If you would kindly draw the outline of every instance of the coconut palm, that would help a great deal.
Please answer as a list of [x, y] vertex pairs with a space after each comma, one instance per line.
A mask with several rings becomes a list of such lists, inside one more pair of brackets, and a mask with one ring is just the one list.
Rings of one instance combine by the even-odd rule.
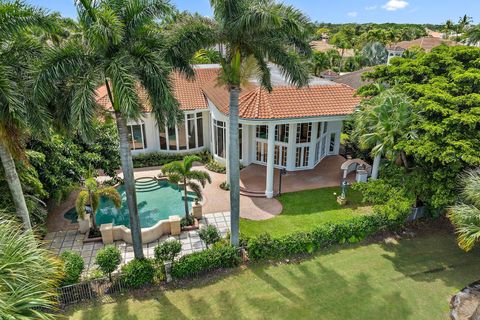
[[452, 20], [447, 20], [444, 25], [444, 28], [445, 38], [449, 39], [451, 32], [455, 30], [455, 25]]
[[316, 51], [318, 52], [313, 52], [311, 60], [310, 60], [312, 72], [315, 76], [320, 76], [321, 72], [322, 72], [332, 67], [330, 64], [330, 62], [329, 58], [325, 52], [320, 52]]
[[139, 97], [141, 91], [147, 96], [141, 101], [149, 104], [159, 126], [167, 123], [171, 125], [182, 117], [171, 88], [171, 74], [175, 69], [189, 77], [194, 76], [194, 71], [188, 62], [202, 46], [213, 44], [214, 38], [210, 33], [211, 29], [203, 19], [182, 15], [172, 26], [160, 20], [172, 12], [172, 8], [167, 1], [159, 0], [80, 0], [76, 2], [79, 18], [79, 27], [83, 34], [81, 38], [73, 37], [60, 46], [50, 49], [43, 61], [35, 86], [35, 97], [39, 103], [57, 106], [55, 115], [61, 124], [68, 124], [70, 128], [81, 132], [88, 138], [91, 133], [93, 120], [97, 115], [96, 90], [99, 85], [105, 85], [116, 121], [120, 143], [120, 155], [125, 184], [135, 258], [143, 258], [142, 242], [127, 121], [139, 119], [144, 109]]
[[56, 287], [60, 281], [61, 267], [48, 250], [40, 248], [30, 232], [23, 232], [21, 226], [10, 220], [3, 215], [0, 219], [0, 308], [0, 319], [55, 319], [56, 315], [44, 311], [55, 309], [56, 301], [55, 297]]
[[[308, 84], [308, 68], [299, 55], [311, 52], [308, 41], [309, 31], [308, 25], [309, 21], [301, 12], [290, 6], [276, 3], [271, 0], [210, 0], [218, 32], [218, 40], [225, 48], [225, 54], [222, 58], [221, 65], [222, 65], [221, 82], [225, 84], [230, 94], [229, 113], [229, 146], [239, 146], [238, 114], [239, 98], [242, 81], [242, 63], [251, 56], [256, 62], [260, 75], [260, 84], [269, 91], [273, 89], [271, 83], [269, 61], [277, 64], [289, 80], [296, 85], [300, 86]], [[239, 175], [239, 147], [231, 147], [228, 152], [231, 217], [231, 243], [237, 247], [239, 243], [239, 202], [240, 198]]]
[[416, 132], [411, 129], [412, 124], [415, 120], [415, 114], [413, 110], [412, 103], [408, 96], [393, 89], [383, 90], [379, 87], [381, 93], [377, 96], [363, 101], [361, 107], [354, 116], [354, 128], [353, 135], [359, 140], [361, 148], [371, 149], [371, 153], [374, 158], [374, 162], [372, 170], [372, 179], [377, 179], [381, 158], [385, 156], [390, 159], [395, 160], [400, 156], [404, 166], [408, 168], [409, 166], [406, 154], [399, 145], [399, 141], [404, 141], [416, 138]]
[[40, 54], [42, 44], [30, 35], [29, 28], [42, 28], [49, 27], [49, 17], [42, 11], [26, 5], [20, 2], [0, 2], [0, 156], [8, 185], [11, 193], [13, 202], [16, 208], [16, 213], [22, 220], [25, 229], [31, 229], [30, 217], [23, 193], [21, 182], [17, 173], [14, 158], [23, 158], [22, 145], [22, 138], [29, 132], [42, 130], [46, 127], [45, 123], [48, 118], [44, 108], [34, 105], [31, 101], [31, 81], [32, 67]]
[[452, 223], [456, 227], [456, 231], [458, 238], [458, 243], [459, 247], [466, 251], [470, 251], [480, 240], [480, 169], [471, 170], [462, 175], [460, 178], [462, 185], [461, 195], [462, 201], [450, 208], [448, 216]]
[[187, 219], [189, 215], [188, 198], [188, 194], [187, 189], [190, 188], [195, 194], [198, 200], [203, 200], [202, 187], [204, 188], [207, 182], [211, 184], [211, 177], [207, 171], [192, 170], [193, 162], [202, 160], [197, 156], [185, 156], [183, 161], [175, 161], [165, 165], [162, 168], [162, 173], [166, 175], [171, 183], [176, 183], [180, 182], [183, 184], [184, 192], [185, 216]]
[[99, 186], [97, 181], [92, 177], [86, 179], [84, 183], [84, 187], [79, 193], [77, 197], [76, 204], [76, 209], [78, 217], [85, 220], [86, 212], [86, 207], [89, 203], [91, 210], [91, 218], [92, 226], [93, 230], [97, 230], [96, 220], [95, 215], [97, 211], [99, 205], [100, 199], [102, 196], [112, 201], [117, 209], [121, 207], [122, 201], [121, 197], [116, 188], [108, 186]]

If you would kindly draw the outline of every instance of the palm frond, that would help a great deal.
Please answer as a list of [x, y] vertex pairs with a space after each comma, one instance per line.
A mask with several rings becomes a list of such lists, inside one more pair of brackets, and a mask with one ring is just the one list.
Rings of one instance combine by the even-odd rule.
[[189, 172], [192, 167], [194, 162], [201, 162], [201, 158], [195, 155], [188, 155], [184, 157], [183, 161], [183, 165], [186, 171]]
[[470, 251], [474, 246], [474, 245], [480, 241], [480, 209], [472, 205], [471, 205], [461, 203], [450, 208], [448, 216], [452, 223], [456, 227], [456, 231], [458, 238], [458, 243], [459, 247], [466, 251]]
[[186, 176], [189, 180], [195, 180], [200, 182], [203, 188], [204, 188], [207, 182], [210, 183], [211, 183], [211, 177], [208, 172], [204, 171], [194, 170], [192, 170], [188, 172]]
[[89, 200], [89, 193], [87, 190], [83, 190], [79, 192], [79, 193], [76, 200], [76, 206], [75, 204], [77, 214], [79, 218], [84, 219], [86, 214], [85, 207], [87, 204]]
[[189, 181], [188, 180], [187, 185], [195, 194], [199, 201], [202, 201], [203, 199], [203, 195], [202, 190], [199, 184], [196, 183], [192, 181]]
[[121, 207], [122, 204], [122, 200], [120, 195], [117, 189], [113, 187], [102, 187], [97, 190], [99, 195], [108, 199], [112, 201], [117, 209]]

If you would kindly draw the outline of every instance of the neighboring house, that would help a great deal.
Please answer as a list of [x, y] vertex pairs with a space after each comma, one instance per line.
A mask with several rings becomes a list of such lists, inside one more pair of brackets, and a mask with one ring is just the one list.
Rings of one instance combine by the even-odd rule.
[[358, 89], [363, 86], [367, 84], [371, 83], [371, 81], [365, 80], [362, 79], [363, 74], [367, 72], [371, 71], [375, 68], [371, 67], [367, 67], [356, 71], [343, 74], [331, 80], [333, 81], [340, 84], [344, 84], [357, 90]]
[[427, 52], [429, 52], [434, 48], [443, 44], [449, 46], [464, 45], [455, 41], [433, 37], [423, 37], [414, 40], [408, 41], [403, 41], [396, 44], [392, 46], [387, 47], [388, 55], [388, 64], [390, 63], [390, 59], [396, 57], [402, 56], [405, 51], [413, 47], [419, 47], [423, 49]]
[[[339, 154], [342, 124], [348, 115], [352, 114], [360, 102], [360, 98], [354, 96], [355, 90], [348, 86], [317, 78], [312, 78], [308, 87], [298, 89], [288, 84], [279, 69], [272, 66], [272, 78], [273, 90], [270, 94], [260, 87], [257, 80], [253, 80], [241, 91], [239, 101], [240, 143], [239, 143], [241, 162], [245, 167], [253, 163], [267, 166], [267, 176], [273, 177], [274, 168], [284, 168], [289, 171], [314, 169], [326, 156]], [[148, 110], [148, 105], [140, 122], [129, 121], [133, 154], [152, 152], [179, 153], [196, 152], [209, 149], [216, 160], [228, 166], [227, 157], [229, 148], [228, 127], [229, 92], [222, 86], [217, 85], [219, 65], [196, 66], [196, 77], [192, 82], [176, 74], [173, 80], [173, 88], [185, 117], [184, 122], [171, 127], [163, 126], [158, 128], [154, 117]], [[111, 109], [104, 88], [100, 88], [98, 102], [107, 109]], [[266, 190], [266, 197], [273, 197], [273, 190]]]
[[354, 57], [355, 53], [354, 49], [340, 49], [335, 46], [330, 44], [325, 40], [320, 40], [322, 41], [312, 41], [311, 40], [310, 45], [314, 51], [325, 52], [329, 51], [330, 50], [337, 50], [340, 55], [342, 55], [342, 50], [343, 52], [343, 57], [345, 58], [350, 57]]

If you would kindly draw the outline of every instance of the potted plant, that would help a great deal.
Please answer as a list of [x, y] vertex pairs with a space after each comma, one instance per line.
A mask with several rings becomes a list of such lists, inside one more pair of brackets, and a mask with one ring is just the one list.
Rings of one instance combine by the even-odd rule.
[[85, 229], [85, 221], [88, 221], [88, 226], [92, 226], [86, 230], [91, 232], [88, 233], [95, 236], [99, 235], [99, 230], [96, 224], [95, 216], [100, 200], [101, 195], [113, 201], [114, 205], [117, 209], [121, 207], [121, 197], [117, 190], [113, 187], [107, 186], [99, 186], [97, 181], [92, 176], [84, 181], [84, 185], [78, 195], [76, 201], [76, 209], [79, 221], [80, 227]]

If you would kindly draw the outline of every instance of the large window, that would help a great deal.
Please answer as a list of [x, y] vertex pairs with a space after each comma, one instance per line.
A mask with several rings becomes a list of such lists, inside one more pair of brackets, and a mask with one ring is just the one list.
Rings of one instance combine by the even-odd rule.
[[202, 113], [186, 114], [184, 122], [170, 127], [162, 126], [159, 127], [160, 148], [163, 150], [175, 151], [182, 150], [189, 150], [204, 147], [203, 130], [203, 122]]
[[280, 142], [288, 143], [289, 127], [289, 125], [287, 124], [283, 124], [281, 125], [276, 125], [275, 132], [275, 141]]
[[310, 149], [308, 146], [304, 146], [302, 147], [297, 147], [296, 150], [296, 160], [295, 165], [297, 168], [306, 167], [309, 165], [309, 159]]
[[297, 136], [296, 143], [309, 143], [311, 140], [312, 123], [300, 123], [302, 124], [297, 124]]
[[146, 149], [147, 147], [147, 143], [145, 133], [145, 125], [143, 124], [138, 124], [134, 125], [130, 125], [128, 126], [129, 132], [129, 136], [130, 146], [131, 150], [139, 150]]
[[268, 139], [268, 126], [266, 125], [257, 125], [256, 128], [256, 138], [263, 139]]
[[214, 127], [214, 134], [215, 150], [214, 150], [216, 155], [222, 158], [225, 158], [226, 154], [225, 155], [226, 143], [226, 126], [225, 122], [215, 120], [213, 121]]

